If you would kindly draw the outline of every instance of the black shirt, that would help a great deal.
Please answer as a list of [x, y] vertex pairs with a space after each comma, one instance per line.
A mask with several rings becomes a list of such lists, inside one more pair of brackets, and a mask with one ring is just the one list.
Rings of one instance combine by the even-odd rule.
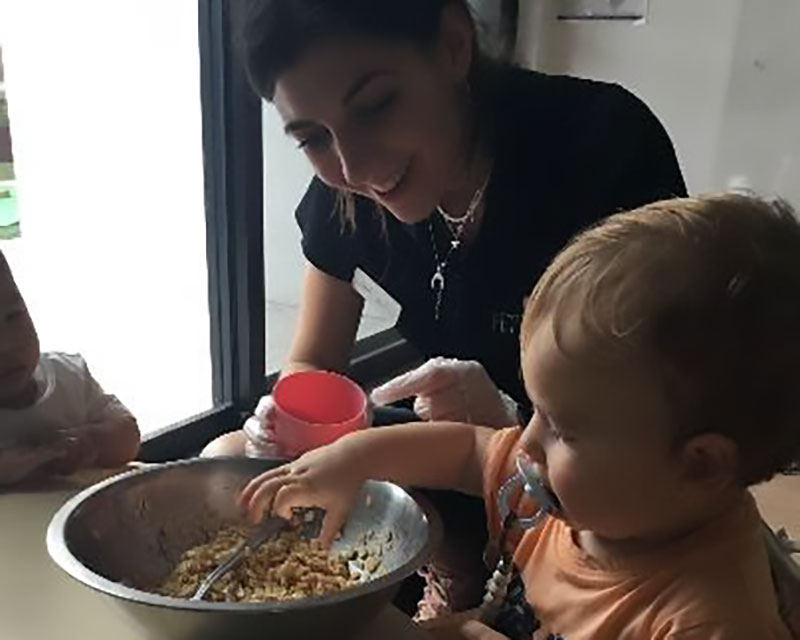
[[440, 319], [434, 319], [434, 295], [430, 285], [435, 266], [431, 232], [432, 225], [440, 256], [447, 252], [448, 235], [438, 215], [417, 224], [404, 224], [366, 198], [356, 198], [355, 230], [344, 225], [336, 208], [336, 193], [315, 177], [295, 213], [302, 231], [304, 256], [320, 270], [348, 282], [358, 266], [400, 303], [402, 309], [397, 328], [425, 357], [439, 355], [480, 361], [498, 386], [519, 402], [526, 402], [519, 369], [519, 328], [524, 300], [552, 258], [574, 234], [606, 215], [662, 199], [686, 195], [685, 187], [671, 141], [658, 120], [640, 100], [618, 85], [509, 68], [498, 71], [492, 86], [487, 117], [494, 163], [479, 233], [470, 247], [453, 252], [448, 262]]

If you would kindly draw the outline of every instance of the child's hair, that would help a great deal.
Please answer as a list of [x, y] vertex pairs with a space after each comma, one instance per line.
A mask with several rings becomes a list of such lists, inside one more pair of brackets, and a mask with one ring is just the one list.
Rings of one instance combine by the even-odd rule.
[[664, 201], [612, 216], [576, 236], [548, 267], [527, 302], [521, 335], [523, 349], [540, 320], [549, 318], [561, 349], [565, 319], [574, 320], [593, 352], [603, 357], [637, 357], [656, 366], [663, 383], [675, 427], [675, 446], [702, 432], [721, 433], [738, 444], [738, 481], [745, 486], [765, 480], [795, 462], [800, 451], [800, 225], [789, 203], [730, 193]]
[[438, 38], [443, 10], [446, 5], [457, 4], [468, 11], [467, 0], [337, 0], [247, 0], [248, 4], [240, 31], [240, 41], [249, 78], [256, 91], [268, 100], [272, 99], [277, 78], [306, 52], [315, 45], [334, 38], [364, 36], [386, 41], [407, 42], [424, 47], [433, 45]]

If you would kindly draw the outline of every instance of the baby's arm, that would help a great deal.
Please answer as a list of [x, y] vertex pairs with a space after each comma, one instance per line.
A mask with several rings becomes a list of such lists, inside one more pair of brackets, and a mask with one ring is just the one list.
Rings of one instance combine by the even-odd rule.
[[62, 459], [54, 463], [52, 470], [58, 473], [68, 474], [80, 469], [93, 467], [106, 468], [118, 467], [134, 459], [138, 451], [140, 439], [138, 426], [134, 417], [125, 411], [108, 411], [106, 415], [80, 426], [62, 431], [63, 444], [65, 453]]
[[428, 488], [452, 489], [478, 496], [482, 495], [482, 464], [486, 446], [495, 431], [489, 428], [477, 427], [460, 423], [435, 422], [398, 425], [364, 430], [351, 435], [343, 444], [350, 449], [353, 461], [360, 469], [361, 476], [365, 479], [386, 480], [400, 484]]
[[482, 464], [487, 444], [495, 430], [456, 423], [414, 423], [410, 424], [367, 429], [348, 435], [331, 445], [310, 452], [293, 462], [260, 475], [251, 481], [243, 491], [239, 501], [247, 507], [253, 520], [259, 521], [264, 513], [274, 510], [285, 513], [293, 506], [321, 506], [328, 511], [321, 539], [325, 542], [332, 540], [344, 521], [364, 481], [368, 479], [386, 480], [409, 486], [454, 489], [476, 495], [482, 495]]
[[86, 466], [92, 466], [108, 468], [119, 466], [134, 459], [139, 450], [140, 436], [138, 426], [134, 417], [126, 412], [119, 412], [114, 415], [109, 411], [108, 416], [98, 421], [91, 422], [72, 431], [79, 441], [83, 442], [91, 462]]

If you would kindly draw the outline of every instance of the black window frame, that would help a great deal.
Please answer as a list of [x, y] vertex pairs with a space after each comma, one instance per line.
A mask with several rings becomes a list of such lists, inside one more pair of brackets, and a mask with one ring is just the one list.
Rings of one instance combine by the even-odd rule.
[[140, 460], [157, 461], [183, 457], [197, 451], [210, 439], [239, 425], [242, 415], [265, 390], [265, 311], [263, 249], [263, 171], [260, 99], [250, 90], [242, 65], [238, 62], [234, 45], [233, 12], [243, 4], [220, 0], [198, 0], [198, 15], [206, 233], [213, 409], [175, 425], [168, 426], [147, 437], [140, 450]]
[[[264, 373], [266, 365], [263, 185], [262, 101], [250, 87], [236, 48], [235, 25], [241, 23], [237, 12], [244, 10], [246, 3], [226, 0], [198, 0], [198, 15], [207, 247], [213, 409], [161, 429], [146, 436], [138, 459], [149, 462], [159, 462], [195, 455], [210, 439], [239, 427], [260, 396], [269, 391], [278, 377], [278, 372]], [[402, 370], [419, 359], [413, 348], [392, 328], [359, 341], [354, 348], [348, 374], [361, 384], [367, 387]]]

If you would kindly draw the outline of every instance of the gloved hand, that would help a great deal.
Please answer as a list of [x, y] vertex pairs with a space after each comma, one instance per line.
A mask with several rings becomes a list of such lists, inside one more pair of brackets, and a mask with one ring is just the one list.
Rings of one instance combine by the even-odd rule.
[[483, 367], [479, 362], [437, 357], [429, 360], [418, 368], [397, 377], [373, 390], [371, 394], [372, 401], [379, 405], [387, 404], [415, 395], [414, 410], [422, 419], [430, 421], [454, 421], [498, 428], [517, 424], [516, 403], [497, 388]]
[[275, 405], [271, 395], [267, 394], [261, 398], [253, 414], [244, 423], [243, 430], [247, 438], [245, 446], [245, 454], [249, 457], [281, 457], [280, 449], [274, 438], [274, 426], [272, 422], [274, 414]]

